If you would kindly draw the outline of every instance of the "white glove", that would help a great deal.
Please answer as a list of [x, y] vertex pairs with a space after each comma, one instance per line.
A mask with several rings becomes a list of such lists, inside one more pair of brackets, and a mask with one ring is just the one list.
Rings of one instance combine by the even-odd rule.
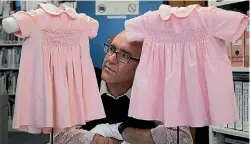
[[111, 124], [105, 123], [107, 124], [100, 124], [96, 126], [96, 127], [91, 130], [91, 132], [96, 133], [105, 137], [110, 137], [114, 138], [118, 140], [123, 140], [122, 136], [119, 132], [118, 129], [118, 125], [119, 127], [120, 123], [115, 124]]
[[107, 127], [107, 124], [100, 124], [96, 126], [92, 129], [91, 128], [91, 132], [96, 133], [105, 137], [109, 137], [107, 136], [111, 134], [107, 134], [111, 132], [110, 131]]

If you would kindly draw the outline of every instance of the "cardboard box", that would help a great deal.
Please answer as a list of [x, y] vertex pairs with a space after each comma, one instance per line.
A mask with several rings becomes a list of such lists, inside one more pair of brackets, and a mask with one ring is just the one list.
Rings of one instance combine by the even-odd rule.
[[232, 43], [232, 58], [231, 56], [232, 62], [232, 67], [244, 67], [244, 41], [245, 37], [244, 36], [244, 32], [241, 36], [236, 42]]

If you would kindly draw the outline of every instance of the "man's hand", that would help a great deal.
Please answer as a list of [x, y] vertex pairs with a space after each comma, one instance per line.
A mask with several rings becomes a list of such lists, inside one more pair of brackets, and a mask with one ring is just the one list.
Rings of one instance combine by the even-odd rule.
[[120, 144], [123, 142], [118, 140], [117, 140], [113, 138], [107, 138], [102, 136], [98, 134], [95, 134], [95, 135], [92, 140], [91, 143], [92, 144]]
[[122, 133], [122, 136], [126, 142], [128, 142], [132, 144], [142, 143], [145, 144], [155, 144], [151, 133], [151, 129], [163, 124], [163, 122], [157, 121], [144, 121], [131, 118], [127, 122], [123, 123], [119, 126], [120, 133]]
[[124, 140], [131, 144], [155, 144], [155, 143], [152, 136], [151, 131], [148, 129], [141, 129], [128, 127], [123, 131], [122, 135], [124, 138]]
[[109, 137], [114, 138], [118, 140], [123, 140], [122, 135], [119, 133], [118, 128], [118, 127], [120, 123], [116, 124], [111, 124], [105, 123], [107, 124], [100, 124], [96, 126], [96, 127], [91, 130], [91, 132], [98, 134], [104, 137]]
[[[165, 143], [177, 144], [177, 128], [168, 128], [163, 125], [159, 125], [159, 126], [150, 130], [148, 129], [141, 129], [128, 127], [124, 130], [122, 134], [125, 141], [129, 142], [131, 144], [167, 144]], [[188, 127], [182, 126], [180, 126], [179, 129], [179, 143], [182, 144], [193, 144], [193, 141], [192, 136]]]

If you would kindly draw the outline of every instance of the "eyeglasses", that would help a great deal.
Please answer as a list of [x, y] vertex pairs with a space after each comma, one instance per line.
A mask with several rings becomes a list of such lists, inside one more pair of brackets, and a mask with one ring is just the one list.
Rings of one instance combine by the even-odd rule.
[[134, 57], [129, 54], [125, 52], [119, 51], [117, 51], [117, 48], [113, 46], [106, 43], [104, 43], [104, 49], [105, 53], [111, 56], [112, 55], [115, 53], [116, 53], [116, 59], [121, 62], [126, 63], [127, 63], [131, 60], [129, 59], [135, 59], [133, 60], [139, 61], [139, 59]]

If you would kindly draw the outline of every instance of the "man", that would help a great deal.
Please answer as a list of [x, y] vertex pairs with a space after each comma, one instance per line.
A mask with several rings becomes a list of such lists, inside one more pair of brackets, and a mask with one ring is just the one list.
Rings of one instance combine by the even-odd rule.
[[[110, 137], [105, 137], [101, 135], [93, 133], [90, 130], [102, 123], [106, 123], [108, 127], [117, 123], [122, 122], [128, 118], [128, 112], [130, 92], [135, 74], [135, 72], [139, 62], [142, 49], [142, 42], [128, 42], [126, 38], [126, 33], [127, 32], [123, 31], [114, 38], [111, 45], [105, 44], [105, 51], [107, 54], [104, 60], [101, 74], [101, 78], [100, 91], [105, 111], [107, 117], [104, 119], [96, 120], [89, 122], [80, 129], [70, 131], [66, 133], [62, 133], [55, 135], [54, 142], [56, 144], [64, 143], [71, 144], [79, 143], [84, 144], [102, 144], [121, 143], [121, 141], [116, 139], [115, 140], [116, 136]], [[141, 121], [145, 126], [144, 128], [140, 128], [126, 127], [122, 132], [122, 138], [127, 142], [133, 144], [160, 144], [177, 143], [177, 128], [167, 128], [155, 121], [154, 126], [147, 123]], [[193, 142], [191, 134], [188, 127], [180, 127], [178, 132], [179, 140], [179, 144], [192, 144]], [[115, 132], [117, 136], [119, 124], [115, 125]], [[97, 74], [97, 79], [99, 79], [98, 76], [98, 71]]]

